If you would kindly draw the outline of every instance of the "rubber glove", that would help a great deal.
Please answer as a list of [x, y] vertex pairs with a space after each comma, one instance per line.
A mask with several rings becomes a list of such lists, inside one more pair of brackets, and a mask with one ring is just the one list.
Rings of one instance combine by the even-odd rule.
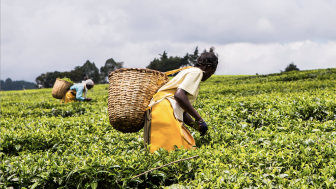
[[208, 127], [205, 121], [203, 119], [199, 121], [198, 122], [199, 126], [199, 130], [201, 134], [202, 137], [206, 132], [208, 129]]

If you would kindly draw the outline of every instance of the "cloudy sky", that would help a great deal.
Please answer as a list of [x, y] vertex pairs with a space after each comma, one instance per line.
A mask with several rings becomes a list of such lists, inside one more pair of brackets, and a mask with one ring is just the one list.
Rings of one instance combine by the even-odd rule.
[[76, 66], [82, 65], [88, 60], [95, 63], [99, 69], [107, 59], [112, 58], [116, 61], [123, 61], [125, 67], [145, 67], [156, 57], [164, 51], [170, 56], [184, 56], [187, 52], [192, 53], [197, 45], [201, 51], [214, 45], [219, 56], [219, 66], [216, 74], [265, 74], [278, 72], [286, 67], [289, 63], [294, 62], [301, 70], [336, 67], [336, 0], [201, 0], [171, 0], [167, 1], [151, 0], [97, 0], [1, 0], [1, 79], [4, 80], [9, 77], [13, 80], [24, 80], [34, 82], [36, 77], [45, 72], [62, 71], [70, 71]]

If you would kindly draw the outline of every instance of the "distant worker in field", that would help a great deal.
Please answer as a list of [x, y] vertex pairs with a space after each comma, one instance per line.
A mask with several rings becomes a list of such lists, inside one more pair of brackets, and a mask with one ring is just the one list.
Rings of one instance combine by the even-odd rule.
[[[75, 84], [70, 87], [70, 89], [65, 95], [62, 100], [62, 102], [67, 103], [77, 101], [89, 101], [93, 100], [90, 98], [86, 98], [87, 92], [89, 90], [93, 88], [94, 86], [94, 82], [90, 79], [86, 79], [88, 80], [82, 81], [82, 83]], [[84, 92], [84, 97], [83, 95]]]
[[195, 102], [199, 92], [199, 86], [201, 81], [205, 81], [215, 73], [218, 62], [218, 57], [213, 52], [214, 47], [211, 52], [203, 52], [197, 60], [195, 67], [191, 67], [180, 72], [170, 81], [158, 90], [158, 91], [153, 97], [149, 105], [150, 109], [146, 111], [144, 130], [144, 139], [145, 145], [150, 145], [150, 151], [153, 152], [161, 148], [163, 148], [170, 151], [175, 149], [175, 144], [178, 148], [193, 149], [196, 145], [194, 139], [188, 130], [185, 128], [184, 123], [189, 126], [193, 126], [193, 124], [197, 124], [197, 128], [203, 136], [209, 128], [206, 123], [192, 105]]

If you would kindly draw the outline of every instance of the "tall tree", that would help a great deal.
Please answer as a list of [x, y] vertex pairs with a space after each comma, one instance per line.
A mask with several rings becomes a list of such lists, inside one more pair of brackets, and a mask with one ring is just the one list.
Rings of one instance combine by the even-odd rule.
[[119, 69], [123, 67], [124, 62], [114, 62], [116, 61], [112, 58], [111, 58], [107, 60], [106, 59], [105, 65], [100, 68], [100, 83], [108, 83], [108, 77], [109, 73], [117, 69]]
[[46, 74], [42, 74], [35, 79], [36, 85], [37, 86], [41, 85], [45, 87], [45, 86], [44, 82], [45, 84]]
[[[84, 64], [83, 66], [79, 66], [75, 67], [75, 71], [77, 70], [82, 72], [83, 74], [81, 75], [86, 74], [88, 78], [93, 80], [95, 83], [99, 83], [100, 80], [99, 71], [94, 62], [92, 64], [88, 59]], [[84, 76], [83, 77], [84, 79]]]
[[46, 75], [44, 83], [44, 87], [49, 88], [53, 87], [54, 84], [56, 80], [56, 78], [61, 77], [59, 78], [64, 78], [60, 76], [60, 74], [61, 72], [56, 71], [54, 72], [47, 72]]
[[5, 84], [6, 83], [2, 80], [0, 80], [0, 90], [4, 90]]
[[57, 78], [60, 77], [58, 78], [63, 78], [65, 77], [70, 78], [73, 82], [77, 83], [81, 83], [84, 77], [83, 75], [85, 74], [80, 70], [73, 70], [69, 72], [59, 72], [57, 76]]
[[193, 64], [189, 61], [190, 57], [190, 56], [187, 52], [185, 56], [181, 58], [181, 66], [180, 67], [188, 66], [192, 66]]
[[163, 61], [168, 59], [167, 53], [164, 51], [162, 55], [160, 54], [159, 53], [160, 57], [161, 55], [160, 60]]
[[8, 89], [12, 88], [12, 83], [13, 83], [11, 79], [12, 78], [7, 78], [5, 81], [5, 85], [6, 89]]
[[99, 75], [98, 68], [94, 65], [96, 64], [89, 62], [91, 61], [87, 61], [83, 66], [76, 66], [74, 70], [67, 72], [57, 72], [59, 71], [51, 72], [47, 72], [46, 74], [42, 74], [35, 79], [37, 86], [39, 85], [43, 85], [43, 87], [48, 88], [52, 88], [57, 78], [62, 78], [66, 77], [71, 79], [74, 83], [79, 83], [83, 80], [83, 76], [85, 72], [91, 80], [92, 79], [95, 83], [99, 83]]
[[188, 62], [189, 57], [188, 52], [183, 58], [176, 56], [175, 57], [171, 56], [168, 59], [168, 56], [166, 52], [164, 51], [162, 55], [160, 54], [158, 55], [162, 56], [158, 59], [156, 58], [152, 61], [150, 63], [147, 67], [147, 68], [164, 72], [176, 69], [189, 65], [189, 60]]
[[194, 53], [190, 55], [189, 54], [189, 59], [190, 63], [192, 66], [197, 62], [197, 58], [199, 57], [198, 47], [196, 47]]
[[292, 63], [291, 63], [285, 68], [284, 72], [295, 71], [293, 70], [298, 71], [299, 71], [299, 69], [294, 63], [293, 61]]

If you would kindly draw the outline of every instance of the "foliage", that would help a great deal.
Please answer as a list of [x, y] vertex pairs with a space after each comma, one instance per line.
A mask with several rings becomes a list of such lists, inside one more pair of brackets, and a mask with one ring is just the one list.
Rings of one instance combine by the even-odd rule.
[[41, 85], [46, 88], [52, 88], [56, 80], [56, 78], [61, 78], [65, 77], [69, 78], [76, 83], [77, 83], [81, 82], [84, 78], [85, 73], [86, 74], [88, 78], [93, 80], [95, 84], [104, 83], [106, 83], [107, 79], [106, 78], [110, 72], [116, 69], [122, 68], [123, 64], [123, 62], [114, 63], [111, 63], [111, 59], [113, 62], [115, 61], [111, 58], [106, 61], [105, 66], [102, 66], [100, 70], [101, 71], [99, 74], [99, 70], [96, 66], [94, 62], [92, 63], [88, 60], [82, 65], [84, 66], [77, 66], [72, 70], [68, 72], [57, 72], [59, 71], [51, 72], [47, 72], [46, 74], [42, 74], [35, 79], [37, 86]]
[[6, 90], [15, 90], [30, 89], [34, 89], [36, 88], [35, 83], [24, 81], [23, 80], [17, 81], [12, 81], [11, 78], [7, 78], [5, 81], [1, 80], [0, 79], [0, 83], [1, 81], [0, 90], [8, 91]]
[[198, 47], [196, 47], [194, 53], [189, 55], [189, 61], [191, 66], [195, 66], [193, 65], [197, 62], [197, 58], [199, 57]]
[[[62, 80], [72, 83], [74, 82], [69, 78], [65, 77], [63, 78], [62, 79]], [[62, 78], [57, 78], [60, 79]]]
[[109, 73], [117, 69], [118, 69], [122, 68], [124, 63], [122, 62], [115, 62], [113, 58], [108, 59], [105, 63], [105, 65], [100, 68], [100, 83], [108, 83], [108, 77]]
[[285, 68], [284, 72], [297, 71], [299, 71], [299, 69], [294, 63], [293, 61], [292, 63], [291, 63]]
[[[199, 97], [194, 105], [209, 125], [209, 132], [202, 138], [194, 128], [189, 128], [196, 141], [197, 150], [178, 149], [169, 153], [163, 150], [150, 154], [143, 146], [143, 132], [128, 134], [119, 133], [110, 126], [107, 113], [108, 85], [96, 85], [94, 89], [90, 90], [88, 95], [94, 99], [91, 103], [78, 103], [62, 104], [51, 97], [51, 89], [1, 92], [1, 99], [0, 166], [0, 185], [16, 188], [128, 188], [158, 188], [166, 186], [173, 188], [250, 188], [258, 187], [267, 188], [335, 188], [336, 152], [336, 98], [335, 89], [336, 69], [326, 69], [253, 76], [214, 76], [201, 84]], [[144, 175], [132, 180], [134, 176], [156, 167], [199, 154], [199, 158], [179, 162]]]
[[159, 53], [160, 57], [159, 59], [156, 58], [152, 61], [150, 63], [147, 67], [147, 68], [160, 71], [163, 72], [169, 71], [180, 68], [181, 67], [189, 66], [193, 66], [197, 61], [198, 55], [198, 47], [195, 48], [194, 54], [190, 54], [190, 56], [187, 52], [186, 55], [183, 57], [174, 56], [176, 57], [170, 56], [169, 58], [165, 50], [162, 55], [160, 54]]
[[72, 81], [77, 82], [81, 82], [83, 78], [83, 72], [77, 69], [78, 70], [73, 70], [69, 72], [57, 72], [59, 71], [51, 72], [47, 72], [46, 74], [42, 74], [36, 78], [35, 82], [36, 80], [37, 85], [42, 85], [46, 88], [52, 88], [56, 80], [56, 78], [61, 78], [66, 77], [71, 79]]
[[[83, 66], [79, 66], [75, 67], [75, 71], [77, 70], [82, 72], [83, 73], [82, 75], [86, 74], [88, 78], [93, 80], [95, 83], [99, 83], [100, 79], [99, 71], [94, 62], [92, 64], [88, 59], [84, 64]], [[83, 79], [82, 77], [81, 80]]]

